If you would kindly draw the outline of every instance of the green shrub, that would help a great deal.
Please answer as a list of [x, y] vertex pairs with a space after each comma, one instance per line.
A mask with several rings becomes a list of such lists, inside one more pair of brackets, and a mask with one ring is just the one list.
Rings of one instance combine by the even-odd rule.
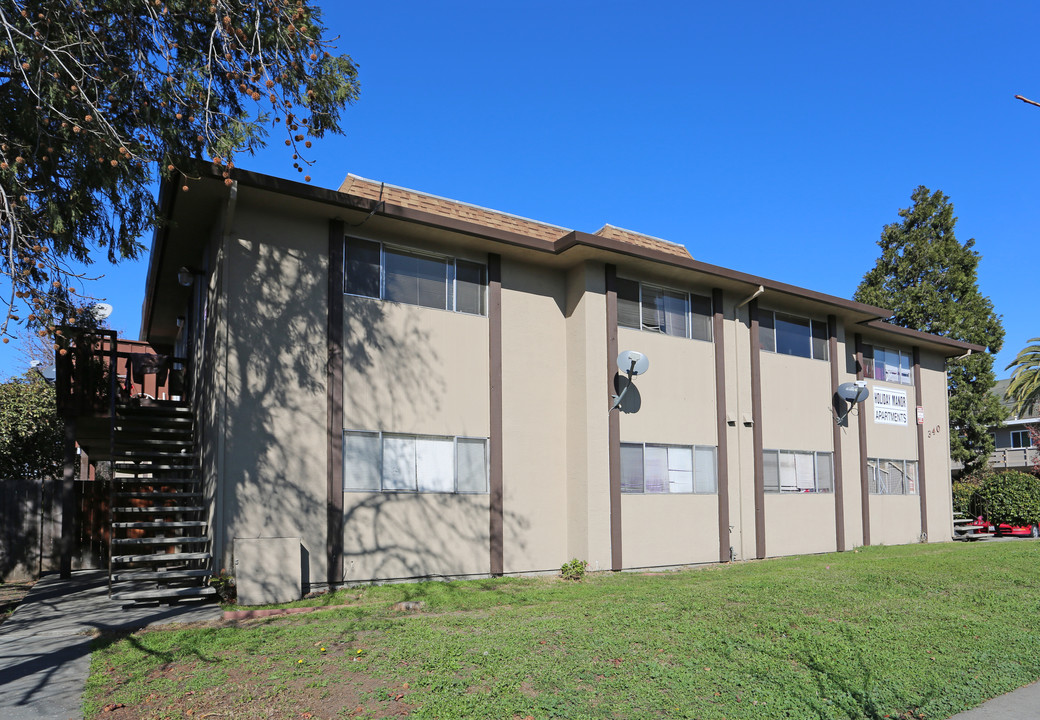
[[1040, 522], [1040, 478], [1018, 471], [1007, 471], [987, 476], [971, 497], [969, 508], [973, 515], [981, 514], [991, 523], [1000, 524], [1005, 523], [1018, 526]]
[[988, 472], [984, 474], [974, 474], [964, 475], [964, 477], [954, 481], [954, 512], [969, 515], [973, 515], [971, 504], [971, 499], [979, 488], [982, 487], [983, 480], [992, 474]]
[[585, 561], [575, 558], [568, 562], [564, 563], [561, 569], [561, 575], [563, 579], [579, 581], [584, 577], [588, 563]]

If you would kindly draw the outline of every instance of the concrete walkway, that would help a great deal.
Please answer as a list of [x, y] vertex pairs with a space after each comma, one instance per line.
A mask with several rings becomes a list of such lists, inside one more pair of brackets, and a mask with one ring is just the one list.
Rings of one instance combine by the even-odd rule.
[[0, 627], [0, 717], [4, 720], [66, 720], [82, 718], [82, 695], [88, 673], [92, 634], [98, 631], [127, 631], [157, 624], [220, 620], [222, 609], [215, 603], [179, 603], [175, 605], [125, 606], [107, 599], [107, 574], [103, 571], [75, 572], [70, 580], [63, 580], [57, 575], [46, 576], [37, 583], [13, 614]]
[[1040, 682], [1037, 682], [993, 699], [974, 709], [957, 714], [948, 720], [1034, 720], [1040, 717]]

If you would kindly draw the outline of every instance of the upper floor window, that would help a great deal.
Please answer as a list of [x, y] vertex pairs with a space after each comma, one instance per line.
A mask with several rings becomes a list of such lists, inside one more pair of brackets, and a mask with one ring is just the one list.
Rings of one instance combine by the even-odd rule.
[[476, 315], [486, 315], [487, 270], [484, 264], [409, 250], [358, 238], [346, 238], [345, 249], [344, 292], [348, 294]]
[[762, 350], [776, 353], [823, 360], [828, 360], [828, 329], [825, 321], [792, 315], [784, 313], [765, 310], [759, 312], [759, 333]]
[[871, 378], [891, 383], [913, 384], [912, 363], [912, 355], [908, 352], [865, 344], [863, 348], [864, 377]]
[[617, 278], [618, 326], [708, 341], [712, 340], [712, 305], [711, 298], [642, 283], [633, 280]]
[[1011, 447], [1016, 449], [1021, 448], [1028, 448], [1032, 446], [1032, 440], [1028, 430], [1012, 430], [1010, 434], [1011, 438]]
[[764, 491], [769, 492], [831, 492], [833, 488], [833, 456], [831, 452], [821, 452], [778, 450], [763, 450]]

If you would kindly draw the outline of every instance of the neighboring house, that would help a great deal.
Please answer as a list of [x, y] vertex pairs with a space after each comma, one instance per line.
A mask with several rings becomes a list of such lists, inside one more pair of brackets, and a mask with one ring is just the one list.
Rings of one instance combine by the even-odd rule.
[[[599, 570], [659, 567], [850, 549], [857, 545], [949, 540], [952, 534], [946, 358], [983, 348], [886, 324], [891, 311], [699, 262], [680, 245], [607, 225], [591, 235], [349, 175], [338, 192], [238, 170], [226, 182], [217, 174], [163, 188], [160, 204], [169, 223], [154, 238], [140, 336], [153, 347], [185, 360], [196, 442], [201, 517], [212, 553], [183, 554], [202, 568], [235, 568], [240, 584], [262, 599], [351, 582], [553, 571], [574, 557]], [[650, 369], [636, 378], [621, 410], [608, 411], [618, 389], [616, 356], [625, 349], [646, 354]], [[839, 425], [837, 387], [863, 378], [870, 395]], [[151, 562], [173, 562], [170, 551]], [[158, 487], [165, 474], [147, 476]]]
[[[1007, 420], [999, 426], [991, 428], [995, 448], [989, 459], [989, 468], [1002, 470], [1009, 469], [1031, 472], [1035, 467], [1040, 451], [1033, 442], [1029, 430], [1031, 426], [1040, 427], [1040, 402], [1035, 403], [1021, 415], [1012, 414], [1014, 402], [1005, 395], [1011, 379], [997, 380], [991, 391], [1007, 409], [1009, 416]], [[963, 469], [963, 464], [954, 461], [952, 467], [955, 475]]]

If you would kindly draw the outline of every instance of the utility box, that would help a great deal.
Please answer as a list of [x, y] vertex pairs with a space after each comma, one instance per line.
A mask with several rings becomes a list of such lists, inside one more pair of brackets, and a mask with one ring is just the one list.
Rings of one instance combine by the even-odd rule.
[[233, 550], [238, 603], [244, 605], [257, 605], [290, 602], [302, 598], [302, 543], [299, 537], [282, 538], [235, 538]]

